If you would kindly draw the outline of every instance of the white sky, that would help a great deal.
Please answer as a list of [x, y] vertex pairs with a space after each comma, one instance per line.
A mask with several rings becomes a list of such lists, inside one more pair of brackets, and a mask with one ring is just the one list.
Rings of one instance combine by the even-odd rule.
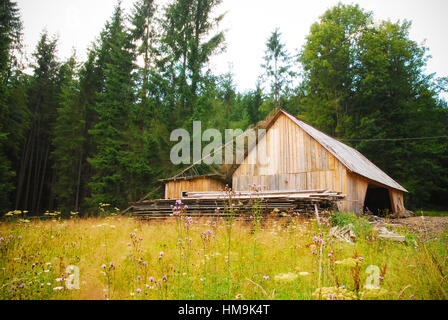
[[[290, 53], [296, 53], [303, 45], [311, 25], [329, 8], [337, 4], [338, 0], [223, 0], [219, 12], [228, 12], [221, 24], [221, 29], [225, 30], [227, 51], [212, 59], [211, 65], [216, 72], [223, 73], [229, 71], [230, 66], [239, 90], [243, 91], [255, 88], [257, 77], [262, 73], [260, 65], [263, 61], [266, 39], [277, 26], [282, 34], [282, 39]], [[72, 48], [76, 48], [77, 55], [80, 60], [85, 61], [87, 48], [98, 35], [112, 14], [116, 0], [16, 0], [20, 9], [24, 26], [24, 40], [26, 53], [30, 55], [34, 50], [43, 28], [47, 29], [49, 33], [59, 35], [59, 58], [64, 59], [71, 55]], [[427, 68], [427, 73], [436, 73], [436, 76], [448, 76], [447, 42], [448, 20], [446, 16], [448, 9], [448, 0], [360, 0], [346, 1], [342, 0], [343, 3], [358, 3], [362, 9], [373, 11], [375, 19], [389, 19], [393, 21], [407, 19], [413, 22], [409, 37], [420, 44], [425, 40], [431, 56]], [[128, 12], [135, 0], [122, 0], [123, 7]]]

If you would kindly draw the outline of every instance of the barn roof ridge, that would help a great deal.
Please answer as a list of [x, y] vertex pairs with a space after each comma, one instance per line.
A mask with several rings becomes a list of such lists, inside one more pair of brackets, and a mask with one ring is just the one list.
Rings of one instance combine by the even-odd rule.
[[282, 113], [313, 138], [329, 152], [337, 158], [347, 169], [364, 177], [401, 191], [408, 192], [407, 190], [394, 180], [357, 150], [326, 134], [306, 123], [302, 120], [290, 114], [281, 108], [272, 120], [269, 127], [277, 120], [278, 116]]

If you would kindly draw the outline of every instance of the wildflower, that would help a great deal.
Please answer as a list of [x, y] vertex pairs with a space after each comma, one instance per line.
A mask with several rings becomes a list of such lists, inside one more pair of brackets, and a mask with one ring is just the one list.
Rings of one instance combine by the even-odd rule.
[[150, 276], [152, 277], [149, 278], [150, 282], [154, 282], [154, 277]]
[[101, 267], [104, 269], [106, 268], [106, 265], [104, 264], [103, 263]]
[[167, 276], [165, 275], [163, 275], [162, 279], [163, 281], [167, 281]]
[[57, 286], [59, 287], [54, 287], [53, 289], [54, 291], [58, 291], [63, 290], [63, 287], [61, 286]]
[[22, 236], [20, 234], [18, 237], [18, 240], [21, 240], [22, 238]]
[[17, 287], [13, 285], [13, 286], [10, 287], [10, 290], [16, 290], [17, 288]]
[[269, 280], [269, 276], [263, 276], [264, 281], [265, 280]]
[[164, 252], [162, 250], [159, 255], [160, 255], [161, 258], [164, 254]]
[[22, 283], [20, 286], [21, 290], [22, 289], [26, 287], [25, 283]]
[[137, 288], [136, 292], [139, 293], [141, 293], [141, 289], [139, 288]]
[[0, 237], [0, 242], [3, 242], [4, 240], [4, 238], [2, 237]]
[[140, 281], [142, 279], [140, 275], [137, 277], [137, 281]]

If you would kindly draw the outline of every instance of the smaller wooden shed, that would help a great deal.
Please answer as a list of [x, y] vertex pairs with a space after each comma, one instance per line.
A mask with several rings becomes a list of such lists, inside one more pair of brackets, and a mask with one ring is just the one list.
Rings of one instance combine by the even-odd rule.
[[223, 191], [225, 188], [225, 183], [220, 175], [216, 174], [209, 174], [207, 175], [189, 176], [179, 177], [175, 177], [159, 180], [165, 183], [165, 199], [179, 199], [185, 196], [185, 192], [194, 192], [217, 191]]

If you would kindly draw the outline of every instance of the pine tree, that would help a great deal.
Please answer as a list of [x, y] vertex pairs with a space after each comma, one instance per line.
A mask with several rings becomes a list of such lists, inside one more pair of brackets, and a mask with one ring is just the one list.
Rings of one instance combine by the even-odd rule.
[[61, 86], [61, 92], [59, 98], [59, 105], [55, 125], [52, 134], [52, 144], [54, 149], [51, 155], [55, 177], [55, 182], [53, 188], [53, 192], [56, 199], [57, 207], [65, 211], [72, 210], [79, 211], [79, 191], [81, 176], [80, 168], [82, 164], [83, 158], [85, 139], [84, 131], [85, 123], [85, 111], [81, 103], [80, 88], [78, 77], [78, 64], [74, 55], [61, 66], [61, 74], [63, 78]]
[[18, 177], [16, 200], [16, 208], [22, 208], [34, 213], [39, 213], [43, 207], [47, 208], [51, 207], [52, 198], [51, 191], [51, 187], [53, 180], [52, 166], [49, 160], [51, 149], [51, 133], [55, 120], [56, 110], [58, 106], [58, 98], [60, 86], [59, 64], [56, 59], [56, 51], [57, 39], [49, 39], [48, 34], [44, 31], [33, 55], [35, 59], [35, 63], [32, 67], [34, 72], [30, 82], [30, 87], [28, 95], [29, 99], [29, 109], [32, 115], [32, 120], [25, 145], [23, 149], [20, 161], [20, 169]]
[[107, 23], [101, 35], [101, 41], [100, 54], [104, 54], [104, 87], [95, 106], [98, 117], [98, 121], [90, 132], [96, 145], [96, 154], [87, 160], [96, 171], [89, 185], [92, 191], [89, 202], [93, 207], [99, 203], [108, 203], [118, 207], [125, 205], [128, 200], [126, 196], [126, 181], [129, 169], [128, 134], [130, 114], [134, 104], [134, 84], [132, 76], [134, 58], [130, 35], [124, 25], [122, 10], [119, 3], [115, 8], [111, 21]]
[[[285, 48], [285, 46], [281, 41], [281, 34], [277, 28], [267, 40], [263, 67], [264, 71], [263, 79], [269, 87], [269, 95], [274, 108], [281, 108], [281, 98], [285, 98], [288, 94], [294, 73], [292, 70], [291, 62], [291, 58]], [[269, 113], [272, 109], [264, 110], [265, 114]]]

